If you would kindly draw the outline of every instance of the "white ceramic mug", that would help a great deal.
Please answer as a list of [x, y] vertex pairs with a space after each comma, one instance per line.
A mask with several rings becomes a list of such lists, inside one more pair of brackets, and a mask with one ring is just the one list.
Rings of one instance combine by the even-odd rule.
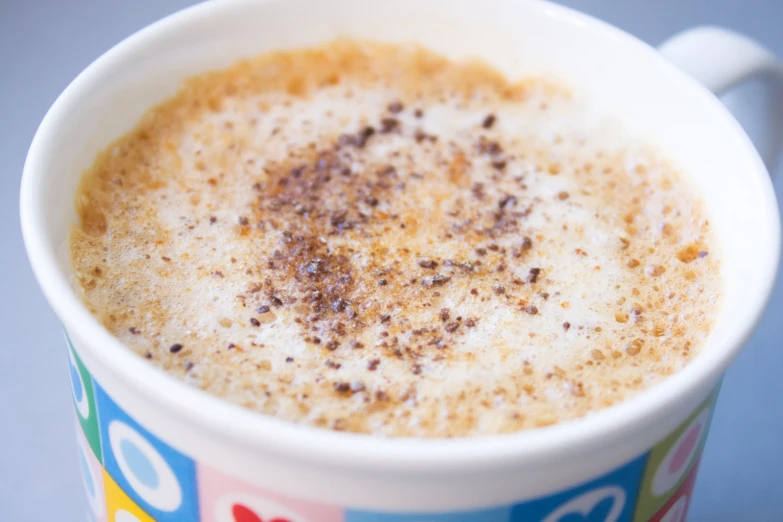
[[[133, 35], [91, 64], [54, 103], [36, 134], [26, 162], [21, 195], [23, 233], [30, 260], [44, 293], [66, 327], [82, 464], [92, 517], [98, 521], [359, 522], [655, 521], [680, 522], [684, 520], [719, 381], [757, 323], [775, 280], [780, 244], [779, 214], [768, 173], [747, 136], [715, 96], [652, 48], [617, 29], [575, 11], [537, 0], [229, 0], [208, 2], [175, 14]], [[692, 179], [706, 200], [723, 247], [724, 305], [710, 342], [689, 366], [639, 397], [580, 419], [517, 434], [446, 440], [390, 439], [298, 426], [233, 406], [173, 379], [126, 349], [90, 315], [73, 291], [67, 239], [75, 221], [74, 194], [81, 173], [110, 142], [132, 128], [146, 109], [174, 93], [181, 78], [269, 50], [314, 44], [345, 35], [394, 42], [415, 41], [450, 57], [481, 57], [512, 77], [546, 74], [574, 86], [578, 96], [621, 119], [631, 131], [660, 146]], [[717, 29], [700, 29], [668, 42], [664, 51], [710, 87], [723, 89], [761, 70], [783, 77], [770, 54], [743, 37]]]

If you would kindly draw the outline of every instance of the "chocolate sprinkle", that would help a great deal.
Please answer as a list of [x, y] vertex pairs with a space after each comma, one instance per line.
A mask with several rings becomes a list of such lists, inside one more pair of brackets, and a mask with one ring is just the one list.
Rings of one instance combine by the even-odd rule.
[[423, 268], [429, 269], [433, 269], [437, 267], [438, 265], [439, 264], [435, 261], [430, 259], [420, 259], [417, 264]]
[[334, 390], [339, 393], [345, 393], [351, 391], [351, 386], [349, 383], [345, 382], [335, 382], [334, 385]]
[[538, 278], [540, 274], [541, 270], [540, 268], [531, 268], [528, 275], [526, 279], [527, 282], [532, 284], [537, 282]]
[[404, 105], [399, 101], [395, 101], [391, 103], [387, 106], [387, 110], [392, 113], [395, 114], [399, 113], [404, 109]]

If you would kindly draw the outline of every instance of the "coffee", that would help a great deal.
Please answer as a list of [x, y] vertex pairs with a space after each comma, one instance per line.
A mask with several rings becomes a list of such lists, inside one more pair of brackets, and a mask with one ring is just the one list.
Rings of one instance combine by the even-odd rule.
[[420, 48], [341, 41], [314, 49], [273, 53], [186, 81], [175, 97], [150, 111], [132, 132], [111, 145], [84, 176], [75, 204], [81, 220], [71, 236], [72, 263], [85, 304], [109, 331], [150, 362], [190, 384], [239, 405], [296, 422], [335, 429], [395, 436], [465, 436], [522, 430], [575, 418], [631, 397], [678, 370], [700, 351], [720, 308], [721, 280], [709, 221], [698, 194], [657, 150], [626, 137], [624, 130], [564, 88], [537, 77], [514, 84], [484, 64], [451, 62]]

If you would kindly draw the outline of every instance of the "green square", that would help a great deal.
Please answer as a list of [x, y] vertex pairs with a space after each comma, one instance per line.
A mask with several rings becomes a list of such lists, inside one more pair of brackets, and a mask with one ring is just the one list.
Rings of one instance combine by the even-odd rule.
[[686, 480], [699, 459], [705, 443], [719, 389], [719, 384], [704, 402], [676, 429], [654, 447], [650, 453], [639, 493], [634, 522], [646, 522], [658, 511], [659, 511]]
[[65, 335], [68, 346], [68, 354], [72, 395], [75, 410], [83, 433], [98, 461], [102, 463], [102, 458], [98, 419], [92, 378], [76, 351], [66, 331]]

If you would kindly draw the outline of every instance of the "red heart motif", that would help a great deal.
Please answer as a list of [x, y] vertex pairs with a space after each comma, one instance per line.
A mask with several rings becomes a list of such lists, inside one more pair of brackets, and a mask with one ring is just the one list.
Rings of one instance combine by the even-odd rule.
[[252, 510], [241, 504], [234, 504], [232, 508], [232, 515], [235, 522], [291, 522], [287, 519], [279, 518], [267, 519], [266, 521], [259, 516]]

